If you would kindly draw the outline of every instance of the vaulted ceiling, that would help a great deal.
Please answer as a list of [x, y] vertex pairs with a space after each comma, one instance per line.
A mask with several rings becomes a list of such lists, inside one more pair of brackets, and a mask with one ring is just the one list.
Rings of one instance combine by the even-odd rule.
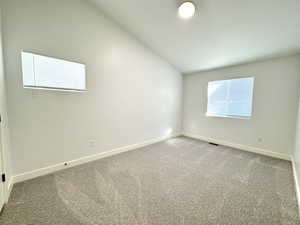
[[197, 13], [191, 20], [184, 20], [178, 17], [177, 8], [180, 0], [91, 0], [106, 14], [122, 26], [131, 33], [138, 39], [172, 64], [183, 73], [210, 69], [247, 62], [300, 52], [300, 0], [194, 0], [197, 6]]

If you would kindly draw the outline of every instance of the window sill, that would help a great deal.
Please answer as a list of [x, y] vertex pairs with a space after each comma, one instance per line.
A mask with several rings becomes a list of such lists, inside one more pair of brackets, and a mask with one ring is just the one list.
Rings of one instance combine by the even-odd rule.
[[50, 87], [34, 86], [24, 86], [25, 89], [41, 90], [59, 91], [64, 92], [86, 92], [89, 90], [85, 89], [70, 89], [66, 88]]
[[221, 118], [225, 118], [236, 119], [249, 120], [252, 118], [250, 117], [236, 116], [228, 116], [220, 115], [206, 114], [206, 117], [210, 117]]

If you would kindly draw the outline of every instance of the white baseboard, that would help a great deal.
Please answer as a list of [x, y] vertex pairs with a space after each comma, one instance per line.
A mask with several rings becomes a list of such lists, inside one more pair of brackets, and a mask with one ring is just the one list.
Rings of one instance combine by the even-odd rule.
[[[105, 152], [101, 152], [101, 153], [84, 157], [67, 162], [63, 162], [58, 164], [38, 169], [20, 174], [13, 176], [13, 183], [18, 183], [27, 180], [42, 176], [59, 171], [60, 170], [72, 167], [90, 162], [111, 156], [125, 152], [133, 150], [153, 144], [172, 138], [176, 137], [181, 135], [177, 134], [179, 135], [172, 135], [155, 139], [154, 139], [140, 143], [118, 148]], [[67, 163], [67, 166], [64, 164]]]
[[262, 149], [255, 147], [233, 143], [222, 140], [218, 140], [213, 138], [205, 137], [198, 135], [189, 133], [185, 133], [182, 135], [188, 137], [192, 138], [197, 139], [208, 142], [212, 142], [217, 144], [226, 146], [242, 150], [255, 153], [264, 155], [272, 157], [286, 160], [291, 161], [291, 157], [290, 155], [274, 152], [268, 150]]
[[300, 217], [300, 189], [298, 179], [296, 165], [294, 158], [295, 157], [290, 158], [292, 159], [292, 163], [293, 173], [295, 185], [296, 194], [298, 206], [298, 214]]
[[12, 191], [13, 185], [13, 177], [11, 177], [8, 182], [8, 184], [6, 188], [7, 188], [6, 193], [5, 199], [6, 203], [8, 202], [10, 195]]

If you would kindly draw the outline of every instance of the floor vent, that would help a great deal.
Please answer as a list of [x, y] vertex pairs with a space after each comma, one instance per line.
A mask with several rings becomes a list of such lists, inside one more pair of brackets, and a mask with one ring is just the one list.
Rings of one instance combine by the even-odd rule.
[[209, 143], [211, 145], [218, 146], [220, 145], [215, 143], [209, 142]]

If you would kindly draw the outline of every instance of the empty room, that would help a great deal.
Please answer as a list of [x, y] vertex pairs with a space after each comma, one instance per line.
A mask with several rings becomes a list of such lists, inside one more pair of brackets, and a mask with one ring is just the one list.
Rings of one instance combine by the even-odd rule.
[[294, 0], [49, 0], [0, 0], [0, 225], [300, 225], [300, 178], [300, 0]]

